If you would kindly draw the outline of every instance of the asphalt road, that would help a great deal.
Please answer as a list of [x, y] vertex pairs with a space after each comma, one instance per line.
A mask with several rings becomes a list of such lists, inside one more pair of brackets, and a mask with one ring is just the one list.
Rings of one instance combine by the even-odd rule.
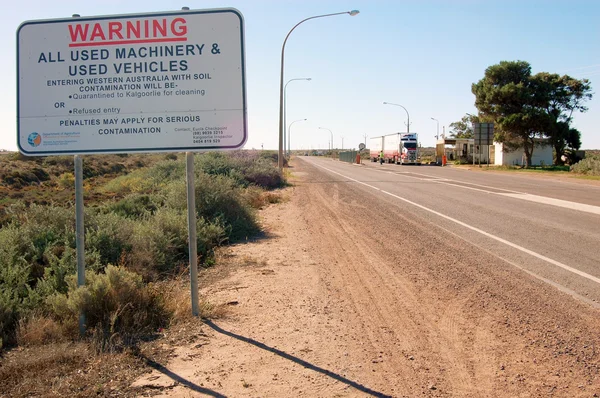
[[[369, 225], [369, 220], [364, 220], [366, 234], [371, 229], [398, 229], [398, 223], [404, 222], [396, 216], [397, 212], [428, 226], [441, 237], [453, 235], [483, 254], [491, 254], [511, 265], [595, 307], [600, 307], [600, 186], [543, 177], [473, 171], [449, 167], [382, 165], [368, 162], [362, 165], [354, 165], [320, 157], [301, 157], [300, 160], [316, 166], [334, 182], [350, 184], [354, 189], [367, 193], [372, 205], [390, 213], [389, 222], [384, 225]], [[425, 249], [432, 243], [425, 241], [421, 243]], [[445, 261], [441, 255], [440, 264]]]

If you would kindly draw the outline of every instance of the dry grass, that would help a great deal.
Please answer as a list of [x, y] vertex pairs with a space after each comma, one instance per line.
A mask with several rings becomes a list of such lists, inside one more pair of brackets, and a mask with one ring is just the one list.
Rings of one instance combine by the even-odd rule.
[[284, 202], [286, 200], [280, 192], [268, 191], [267, 191], [262, 194], [266, 203], [271, 204], [275, 204]]
[[1, 360], [0, 373], [0, 397], [30, 397], [34, 396], [53, 397], [70, 397], [109, 396], [132, 397], [139, 396], [139, 391], [133, 390], [130, 386], [133, 381], [142, 374], [150, 371], [146, 358], [151, 358], [157, 362], [165, 360], [167, 354], [152, 346], [139, 352], [128, 351], [123, 353], [97, 355], [84, 343], [63, 343], [15, 350], [7, 353]]
[[57, 322], [55, 320], [44, 315], [34, 313], [27, 318], [20, 320], [17, 330], [17, 342], [19, 346], [38, 346], [46, 344], [62, 342], [74, 339], [77, 335], [78, 331], [74, 328]]
[[[77, 333], [65, 331], [58, 323], [42, 315], [34, 315], [20, 323], [18, 335], [20, 347], [4, 354], [0, 359], [0, 397], [29, 397], [33, 396], [56, 397], [78, 397], [103, 396], [136, 397], [141, 395], [144, 391], [132, 388], [130, 384], [141, 375], [152, 370], [149, 360], [166, 366], [169, 351], [164, 348], [165, 343], [174, 345], [192, 341], [197, 337], [200, 326], [200, 320], [192, 316], [188, 268], [177, 280], [160, 282], [153, 285], [163, 296], [167, 310], [172, 312], [173, 316], [169, 330], [159, 330], [158, 339], [125, 349], [124, 351], [99, 354], [92, 344], [82, 342], [68, 342], [70, 336], [75, 341]], [[227, 304], [216, 305], [200, 297], [200, 317], [214, 319], [226, 316]], [[206, 270], [214, 274], [215, 269]]]
[[[193, 319], [190, 291], [190, 285], [189, 276], [186, 277], [182, 276], [176, 280], [161, 282], [157, 283], [155, 287], [160, 290], [163, 296], [165, 308], [172, 316], [171, 325], [174, 325], [189, 321]], [[210, 302], [205, 297], [199, 297], [199, 314], [200, 318], [213, 319], [221, 318], [225, 315], [226, 309], [223, 305], [217, 305]]]
[[278, 191], [266, 191], [263, 189], [258, 187], [254, 187], [250, 186], [244, 191], [244, 195], [245, 199], [253, 209], [261, 209], [270, 204], [281, 203], [283, 199], [282, 193]]

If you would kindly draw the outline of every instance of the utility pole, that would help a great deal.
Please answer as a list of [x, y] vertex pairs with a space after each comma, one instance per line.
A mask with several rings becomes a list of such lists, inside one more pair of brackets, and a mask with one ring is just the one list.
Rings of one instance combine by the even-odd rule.
[[365, 132], [364, 137], [364, 142], [366, 148], [367, 135]]

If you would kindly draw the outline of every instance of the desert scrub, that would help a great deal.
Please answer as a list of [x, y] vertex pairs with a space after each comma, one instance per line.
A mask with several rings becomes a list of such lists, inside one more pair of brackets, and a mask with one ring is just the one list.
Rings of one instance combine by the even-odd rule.
[[600, 155], [592, 155], [582, 160], [575, 164], [570, 167], [570, 171], [573, 173], [588, 175], [596, 176], [600, 176]]
[[274, 166], [270, 162], [263, 160], [254, 161], [251, 166], [244, 170], [244, 178], [250, 183], [254, 184], [267, 189], [274, 189], [283, 186], [284, 182], [282, 176]]
[[207, 153], [196, 157], [195, 166], [207, 174], [217, 176], [225, 176], [231, 178], [239, 187], [246, 187], [253, 184], [268, 189], [274, 189], [282, 186], [284, 182], [276, 166], [277, 158], [274, 163], [272, 158], [257, 151], [237, 151], [225, 154], [220, 152]]
[[123, 254], [131, 251], [132, 246], [131, 242], [135, 224], [132, 220], [124, 218], [115, 213], [97, 214], [90, 210], [86, 215], [86, 222], [85, 243], [86, 253], [95, 253], [99, 258], [98, 264], [93, 270], [100, 271], [102, 266], [109, 264], [118, 264]]
[[164, 201], [161, 195], [155, 194], [134, 193], [126, 196], [122, 199], [114, 202], [105, 204], [102, 208], [102, 211], [106, 213], [114, 213], [124, 218], [133, 219], [139, 219], [153, 215], [159, 208], [163, 206]]
[[[103, 190], [112, 198], [109, 202], [85, 206], [85, 266], [88, 277], [102, 279], [107, 270], [116, 267], [123, 272], [136, 273], [142, 285], [171, 279], [189, 266], [185, 162], [172, 156], [124, 156], [110, 155], [105, 157], [85, 156], [86, 175], [130, 173], [113, 179], [106, 185], [97, 186], [95, 182], [105, 179], [85, 179], [87, 192], [95, 201]], [[0, 338], [4, 344], [15, 344], [18, 338], [25, 344], [55, 340], [58, 334], [77, 330], [76, 311], [71, 303], [71, 312], [56, 312], [58, 301], [70, 302], [71, 295], [77, 296], [69, 282], [76, 274], [75, 225], [75, 211], [68, 194], [73, 184], [72, 157], [51, 157], [43, 159], [25, 159], [15, 156], [8, 160], [20, 164], [31, 173], [29, 178], [46, 179], [46, 174], [30, 171], [40, 167], [49, 170], [53, 188], [42, 184], [35, 188], [46, 195], [42, 198], [49, 203], [61, 197], [60, 206], [36, 204], [40, 197], [10, 198], [16, 202], [3, 204], [0, 229]], [[283, 184], [272, 153], [253, 151], [240, 151], [231, 153], [211, 153], [196, 156], [196, 182], [197, 247], [201, 264], [212, 264], [215, 249], [227, 242], [242, 240], [259, 232], [255, 209], [279, 200], [279, 194], [267, 190]], [[131, 308], [116, 305], [112, 315], [92, 327], [102, 346], [115, 339], [124, 341], [130, 339], [128, 330], [121, 332], [120, 327], [130, 328], [130, 323], [113, 321]], [[1, 163], [0, 170], [10, 171], [11, 167]], [[142, 287], [133, 282], [125, 285], [137, 289]], [[108, 279], [97, 286], [107, 286]], [[64, 297], [55, 302], [49, 298]], [[207, 304], [206, 311], [215, 310]], [[89, 290], [88, 295], [100, 294]], [[84, 306], [82, 298], [77, 305]]]
[[183, 179], [185, 174], [185, 164], [181, 161], [166, 160], [158, 163], [151, 167], [138, 169], [126, 175], [120, 176], [112, 180], [101, 188], [100, 190], [104, 192], [112, 192], [124, 195], [132, 193], [150, 193], [159, 191], [170, 182], [174, 180]]
[[[147, 280], [157, 280], [173, 274], [188, 262], [189, 255], [188, 246], [188, 234], [187, 213], [181, 210], [170, 208], [160, 208], [153, 217], [134, 224], [131, 242], [132, 248], [126, 259], [122, 262], [142, 275]], [[197, 236], [197, 249], [201, 260], [205, 259], [212, 254], [213, 250], [226, 240], [226, 228], [218, 221], [210, 222], [200, 217], [196, 220]]]
[[250, 206], [255, 209], [260, 209], [269, 204], [278, 203], [282, 202], [282, 197], [280, 192], [272, 191], [268, 191], [264, 189], [257, 186], [250, 186], [243, 191], [243, 197]]
[[53, 314], [62, 323], [73, 323], [81, 312], [85, 315], [87, 329], [93, 336], [96, 343], [97, 350], [102, 352], [118, 350], [127, 345], [135, 344], [141, 339], [154, 333], [159, 328], [168, 325], [170, 314], [165, 310], [161, 295], [152, 285], [144, 284], [140, 275], [120, 267], [108, 265], [103, 273], [86, 273], [86, 286], [77, 287], [75, 278], [69, 278], [69, 290], [66, 295], [58, 294], [48, 297], [48, 302]]
[[[255, 212], [243, 196], [243, 190], [237, 186], [236, 181], [226, 176], [210, 176], [200, 171], [196, 175], [195, 193], [196, 209], [198, 217], [203, 218], [209, 222], [223, 225], [226, 229], [227, 238], [231, 241], [238, 241], [257, 233], [260, 229], [258, 225]], [[165, 201], [167, 207], [183, 210], [187, 209], [186, 188], [185, 181], [172, 183], [167, 189]]]

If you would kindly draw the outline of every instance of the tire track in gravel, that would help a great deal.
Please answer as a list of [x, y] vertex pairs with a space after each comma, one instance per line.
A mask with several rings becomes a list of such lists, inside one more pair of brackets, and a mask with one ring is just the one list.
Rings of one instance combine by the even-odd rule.
[[[358, 299], [354, 299], [355, 305], [362, 305], [360, 313], [370, 316], [368, 324], [380, 324], [382, 330], [389, 330], [388, 336], [380, 334], [370, 339], [388, 341], [381, 346], [399, 346], [405, 358], [399, 358], [392, 352], [388, 352], [399, 367], [406, 367], [407, 358], [415, 358], [410, 354], [428, 352], [429, 362], [439, 363], [443, 357], [456, 358], [456, 354], [443, 347], [448, 346], [456, 346], [455, 342], [438, 345], [434, 343], [445, 339], [440, 337], [441, 333], [437, 333], [431, 338], [427, 338], [430, 330], [436, 330], [435, 320], [427, 315], [430, 311], [422, 305], [413, 292], [406, 287], [411, 284], [395, 273], [393, 267], [389, 267], [388, 262], [360, 240], [351, 239], [357, 235], [355, 228], [345, 222], [349, 214], [340, 214], [339, 209], [349, 208], [347, 203], [342, 207], [336, 200], [334, 204], [329, 203], [329, 194], [319, 189], [307, 196], [318, 197], [320, 201], [312, 206], [328, 209], [330, 212], [319, 214], [320, 219], [327, 219], [336, 239], [335, 243], [346, 248], [352, 247], [353, 252], [360, 252], [361, 256], [356, 256], [345, 263], [350, 264], [347, 271], [343, 266], [337, 269], [346, 274], [345, 281], [347, 287]], [[441, 380], [441, 374], [425, 367], [425, 373], [435, 373], [417, 383], [422, 390], [424, 384], [431, 384], [432, 380]], [[409, 377], [414, 385], [415, 369], [421, 369], [418, 361], [414, 361]], [[470, 375], [465, 371], [461, 378], [451, 377], [452, 380], [468, 379]], [[365, 295], [369, 297], [368, 306], [360, 300]], [[377, 309], [378, 317], [374, 318], [372, 306]], [[339, 192], [338, 184], [334, 184], [333, 191]], [[457, 361], [448, 360], [448, 368]], [[465, 391], [464, 385], [457, 390]], [[360, 265], [353, 266], [354, 262]]]
[[[431, 314], [440, 313], [440, 308], [429, 308], [421, 302], [412, 290], [408, 288], [410, 282], [398, 274], [385, 258], [376, 253], [366, 241], [365, 236], [358, 235], [355, 227], [345, 220], [352, 220], [350, 213], [357, 210], [350, 203], [359, 203], [352, 198], [349, 203], [341, 203], [340, 189], [348, 188], [341, 184], [334, 184], [332, 189], [335, 193], [333, 201], [329, 202], [330, 194], [321, 189], [314, 190], [309, 197], [318, 197], [319, 202], [312, 204], [330, 211], [319, 215], [327, 220], [341, 246], [359, 253], [354, 261], [349, 261], [350, 266], [345, 281], [356, 296], [361, 297], [364, 293], [370, 298], [369, 302], [377, 309], [378, 315], [377, 319], [371, 319], [369, 323], [378, 322], [382, 324], [381, 328], [391, 332], [386, 335], [374, 337], [377, 341], [386, 341], [382, 346], [398, 346], [405, 357], [400, 358], [392, 352], [387, 353], [400, 369], [406, 366], [406, 357], [415, 358], [416, 353], [427, 352], [429, 362], [441, 363], [443, 368], [452, 369], [452, 374], [448, 377], [439, 372], [426, 369], [430, 376], [427, 380], [420, 380], [419, 385], [436, 383], [452, 385], [451, 390], [465, 396], [471, 395], [476, 396], [481, 390], [489, 391], [490, 384], [484, 380], [490, 380], [493, 373], [490, 366], [481, 368], [476, 366], [478, 362], [475, 357], [467, 355], [468, 352], [479, 352], [474, 345], [475, 338], [464, 332], [466, 328], [461, 320], [462, 310], [468, 299], [463, 299], [447, 306], [439, 322]], [[482, 344], [489, 344], [489, 334], [481, 330], [476, 330]], [[410, 379], [414, 385], [415, 373], [419, 360], [413, 363]], [[361, 313], [369, 314], [369, 307], [363, 305]], [[478, 368], [478, 381], [474, 380], [476, 367]], [[400, 214], [396, 214], [397, 219], [405, 218]], [[423, 228], [417, 225], [410, 228]], [[360, 240], [351, 238], [361, 236]], [[344, 267], [337, 267], [343, 272]], [[360, 265], [352, 266], [355, 262]]]

